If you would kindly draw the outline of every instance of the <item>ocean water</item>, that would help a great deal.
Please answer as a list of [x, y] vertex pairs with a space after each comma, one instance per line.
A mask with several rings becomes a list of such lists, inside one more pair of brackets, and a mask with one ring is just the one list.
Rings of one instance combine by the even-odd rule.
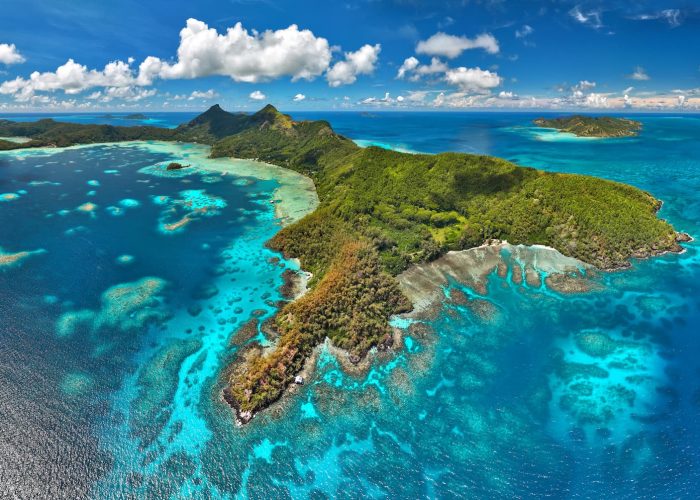
[[[685, 252], [632, 263], [632, 268], [614, 273], [587, 272], [591, 291], [565, 294], [548, 287], [546, 277], [572, 261], [546, 248], [504, 247], [493, 252], [473, 251], [463, 256], [479, 280], [446, 279], [434, 294], [430, 314], [393, 320], [404, 333], [402, 345], [390, 359], [376, 358], [366, 373], [347, 373], [326, 344], [319, 349], [314, 376], [293, 396], [244, 427], [235, 427], [230, 410], [219, 399], [221, 369], [237, 354], [237, 330], [253, 318], [264, 319], [276, 311], [283, 271], [298, 267], [263, 247], [282, 223], [300, 216], [315, 200], [299, 177], [247, 161], [207, 160], [204, 147], [133, 143], [25, 153], [0, 153], [0, 456], [0, 491], [22, 498], [337, 498], [468, 498], [525, 497], [584, 498], [695, 497], [700, 483], [700, 264], [697, 242], [688, 243]], [[298, 113], [299, 118], [328, 119], [337, 131], [363, 144], [432, 153], [449, 150], [497, 155], [527, 166], [599, 176], [636, 185], [665, 201], [660, 215], [693, 236], [700, 235], [700, 119], [695, 116], [644, 115], [642, 135], [631, 139], [580, 140], [530, 126], [533, 116], [519, 113]], [[169, 173], [164, 166], [176, 159], [193, 167]], [[164, 116], [162, 124], [172, 126], [180, 116]], [[75, 120], [104, 122], [97, 114]]]

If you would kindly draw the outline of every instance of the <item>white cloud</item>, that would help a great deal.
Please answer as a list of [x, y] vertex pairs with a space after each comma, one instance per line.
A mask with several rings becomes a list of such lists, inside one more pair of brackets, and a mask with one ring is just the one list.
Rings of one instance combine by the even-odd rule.
[[603, 27], [602, 19], [602, 15], [601, 11], [597, 10], [593, 10], [586, 12], [582, 11], [579, 5], [577, 5], [569, 11], [569, 15], [575, 20], [580, 23], [590, 27], [596, 29]]
[[73, 59], [69, 59], [66, 63], [57, 68], [55, 72], [33, 72], [28, 79], [18, 77], [14, 80], [7, 81], [0, 84], [0, 94], [13, 95], [17, 101], [27, 101], [38, 91], [51, 92], [60, 90], [67, 94], [77, 94], [87, 89], [97, 87], [129, 87], [136, 84], [131, 69], [128, 64], [122, 61], [114, 61], [107, 64], [103, 70], [89, 70], [86, 66], [76, 63]]
[[447, 34], [442, 32], [438, 32], [426, 40], [421, 41], [417, 44], [416, 53], [453, 58], [457, 57], [466, 50], [473, 49], [482, 49], [491, 54], [495, 54], [500, 51], [498, 42], [493, 35], [487, 33], [479, 35], [475, 38], [471, 39], [463, 36], [456, 36]]
[[608, 96], [604, 94], [598, 93], [591, 93], [586, 96], [585, 107], [596, 108], [607, 107], [608, 101]]
[[288, 76], [295, 80], [303, 79], [310, 80], [320, 75], [327, 69], [331, 59], [331, 49], [326, 38], [316, 37], [310, 30], [300, 30], [294, 23], [286, 29], [248, 32], [239, 21], [222, 35], [202, 21], [190, 18], [180, 33], [180, 42], [177, 52], [177, 62], [171, 64], [154, 57], [147, 58], [140, 67], [141, 82], [151, 82], [155, 76], [166, 79], [189, 79], [214, 75], [227, 76], [238, 82], [257, 82]]
[[345, 53], [345, 60], [336, 63], [327, 71], [326, 78], [331, 87], [338, 87], [342, 85], [351, 84], [355, 82], [358, 74], [370, 74], [374, 72], [376, 63], [381, 49], [380, 44], [372, 45], [366, 44], [356, 51]]
[[391, 105], [399, 105], [405, 101], [405, 97], [399, 95], [396, 99], [392, 98], [389, 92], [386, 92], [383, 98], [369, 97], [364, 99], [359, 102], [359, 104], [366, 105], [382, 105], [386, 106]]
[[416, 103], [423, 102], [429, 93], [428, 91], [410, 91], [406, 97], [407, 100]]
[[418, 81], [421, 77], [429, 75], [448, 72], [449, 66], [436, 57], [432, 57], [430, 65], [421, 65], [417, 59], [412, 56], [404, 61], [403, 65], [399, 69], [397, 76], [397, 78], [403, 78], [410, 74], [409, 80], [414, 81]]
[[262, 100], [266, 99], [266, 95], [260, 91], [256, 90], [249, 94], [249, 98], [255, 100]]
[[405, 59], [398, 71], [396, 78], [401, 79], [405, 77], [406, 73], [411, 71], [415, 69], [419, 64], [419, 60], [412, 56]]
[[26, 60], [19, 52], [14, 44], [0, 43], [0, 64], [10, 65], [13, 64], [22, 63]]
[[496, 87], [501, 84], [501, 79], [497, 73], [486, 70], [482, 70], [479, 68], [471, 68], [459, 67], [457, 68], [448, 70], [445, 75], [445, 79], [449, 84], [454, 85], [465, 91], [472, 91], [481, 92], [488, 91], [492, 88]]
[[220, 95], [212, 89], [210, 89], [206, 91], [193, 91], [187, 99], [189, 100], [202, 99], [208, 100], [213, 99]]
[[446, 64], [435, 57], [432, 57], [430, 65], [420, 65], [416, 70], [416, 74], [422, 76], [439, 73], [447, 72], [449, 68]]
[[634, 79], [632, 80], [645, 81], [650, 80], [650, 76], [646, 73], [645, 69], [640, 66], [638, 66], [630, 76], [629, 74], [629, 78]]
[[534, 29], [530, 26], [526, 24], [522, 26], [522, 28], [515, 31], [515, 37], [518, 38], [524, 38], [530, 35], [534, 32]]
[[629, 86], [631, 87], [627, 87], [624, 91], [623, 89], [623, 94], [627, 94], [631, 93], [634, 89], [634, 87], [633, 86]]
[[[131, 68], [135, 61], [131, 56], [126, 62], [117, 60], [109, 63], [102, 69], [91, 69], [70, 59], [54, 71], [34, 72], [27, 78], [20, 77], [0, 83], [0, 95], [11, 95], [16, 102], [39, 102], [37, 93], [61, 91], [66, 94], [75, 95], [92, 88], [102, 88], [99, 99], [114, 99], [137, 100], [150, 96], [137, 88], [152, 86], [157, 79], [191, 79], [216, 75], [229, 77], [238, 82], [259, 82], [287, 76], [293, 81], [301, 79], [311, 80], [325, 74], [330, 85], [335, 87], [355, 82], [358, 75], [372, 73], [377, 63], [380, 45], [365, 45], [355, 52], [346, 52], [344, 58], [331, 67], [332, 54], [336, 47], [331, 48], [327, 39], [315, 36], [310, 30], [300, 30], [296, 24], [283, 29], [260, 32], [246, 30], [239, 22], [222, 33], [195, 19], [188, 19], [185, 27], [180, 32], [180, 40], [175, 61], [162, 60], [153, 56], [146, 57], [137, 68]], [[0, 63], [9, 64], [25, 61], [14, 45], [0, 44]], [[213, 91], [201, 92], [196, 91], [189, 95], [176, 95], [170, 99], [209, 99], [217, 96]]]
[[293, 97], [293, 101], [295, 102], [299, 102], [305, 100], [306, 98], [307, 97], [303, 94], [299, 93]]
[[109, 87], [104, 90], [103, 95], [100, 99], [103, 102], [109, 102], [114, 99], [120, 99], [131, 102], [136, 102], [152, 96], [156, 95], [157, 91], [156, 89], [147, 89], [131, 87]]

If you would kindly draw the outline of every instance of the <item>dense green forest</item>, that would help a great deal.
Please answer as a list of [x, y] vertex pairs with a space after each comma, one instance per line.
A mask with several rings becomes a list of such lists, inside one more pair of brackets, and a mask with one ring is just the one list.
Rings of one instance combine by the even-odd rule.
[[284, 306], [276, 318], [274, 329], [279, 336], [275, 348], [264, 355], [251, 345], [230, 370], [226, 397], [243, 421], [279, 398], [301, 368], [313, 349], [327, 337], [358, 361], [372, 348], [392, 345], [388, 317], [410, 307], [393, 277], [414, 263], [430, 261], [447, 251], [475, 247], [491, 239], [503, 239], [515, 244], [545, 244], [602, 269], [626, 266], [630, 257], [643, 257], [680, 249], [674, 229], [655, 215], [661, 203], [644, 191], [622, 184], [586, 176], [543, 172], [489, 156], [454, 153], [433, 155], [401, 153], [374, 147], [361, 149], [350, 140], [335, 133], [326, 121], [296, 122], [269, 105], [254, 114], [231, 114], [216, 106], [178, 129], [62, 124], [48, 119], [33, 123], [0, 122], [0, 136], [28, 136], [33, 140], [27, 144], [0, 143], [0, 147], [27, 147], [145, 139], [193, 141], [212, 145], [212, 157], [254, 158], [302, 172], [314, 179], [320, 200], [318, 209], [298, 222], [282, 229], [268, 244], [286, 256], [299, 258], [303, 268], [314, 273], [310, 291], [300, 299]]
[[571, 133], [581, 137], [628, 137], [637, 135], [642, 126], [640, 122], [624, 118], [604, 117], [597, 117], [578, 115], [556, 118], [539, 118], [533, 121], [538, 126], [548, 128], [553, 128], [563, 132]]

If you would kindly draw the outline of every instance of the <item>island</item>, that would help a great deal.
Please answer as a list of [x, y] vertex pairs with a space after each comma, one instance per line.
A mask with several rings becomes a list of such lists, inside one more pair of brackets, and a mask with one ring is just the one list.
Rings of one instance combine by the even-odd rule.
[[147, 116], [141, 113], [133, 113], [135, 114], [130, 114], [125, 116], [124, 119], [129, 120], [144, 120], [148, 118]]
[[555, 129], [559, 131], [573, 134], [579, 137], [614, 138], [617, 137], [630, 137], [638, 135], [642, 125], [640, 122], [625, 118], [605, 117], [597, 117], [578, 115], [555, 118], [541, 118], [535, 119], [533, 123], [539, 127]]
[[167, 165], [166, 169], [167, 171], [180, 170], [186, 168], [187, 168], [191, 165], [184, 165], [177, 162], [171, 162]]
[[333, 130], [327, 121], [296, 121], [269, 105], [254, 114], [228, 113], [216, 105], [193, 120], [174, 129], [67, 124], [44, 119], [34, 123], [0, 122], [0, 136], [25, 135], [33, 140], [5, 147], [23, 148], [140, 140], [197, 142], [211, 145], [211, 156], [256, 159], [300, 172], [314, 180], [320, 203], [316, 210], [297, 222], [282, 228], [267, 244], [287, 257], [299, 259], [302, 269], [312, 273], [306, 293], [282, 305], [277, 315], [263, 326], [273, 345], [264, 349], [257, 341], [244, 342], [231, 365], [223, 371], [222, 397], [234, 410], [238, 421], [243, 424], [281, 398], [297, 379], [318, 345], [329, 339], [333, 346], [346, 352], [349, 363], [360, 363], [371, 349], [388, 350], [397, 346], [389, 320], [393, 314], [410, 311], [413, 306], [400, 289], [396, 276], [414, 265], [434, 261], [452, 250], [469, 249], [497, 239], [513, 244], [546, 245], [604, 271], [628, 266], [631, 259], [682, 251], [679, 241], [687, 239], [656, 214], [662, 203], [647, 192], [628, 185], [588, 176], [545, 172], [489, 156], [460, 153], [410, 154], [374, 147], [362, 148]]

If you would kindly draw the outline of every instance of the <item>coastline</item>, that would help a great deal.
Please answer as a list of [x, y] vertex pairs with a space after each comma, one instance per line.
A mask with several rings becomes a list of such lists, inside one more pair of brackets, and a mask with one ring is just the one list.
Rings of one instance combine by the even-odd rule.
[[208, 158], [212, 147], [195, 143], [156, 141], [122, 141], [73, 145], [61, 148], [55, 147], [28, 148], [0, 151], [0, 155], [11, 155], [17, 157], [54, 154], [61, 151], [104, 146], [138, 147], [156, 153], [168, 154], [173, 157], [171, 161], [190, 164], [199, 169], [224, 174], [233, 174], [244, 177], [252, 177], [261, 181], [273, 180], [279, 183], [270, 201], [275, 205], [275, 215], [283, 226], [292, 224], [315, 210], [319, 203], [314, 183], [310, 178], [292, 170], [256, 160], [229, 158]]

